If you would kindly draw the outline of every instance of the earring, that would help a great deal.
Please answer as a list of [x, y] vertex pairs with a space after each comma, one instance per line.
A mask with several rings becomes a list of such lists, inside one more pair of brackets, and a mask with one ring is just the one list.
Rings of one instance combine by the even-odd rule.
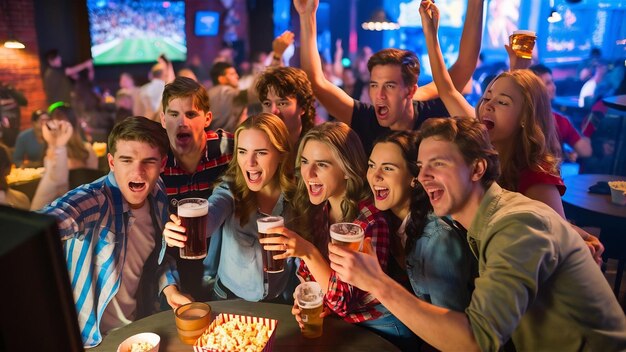
[[525, 128], [525, 124], [523, 121], [521, 124], [521, 128]]
[[419, 182], [417, 177], [414, 177], [411, 182], [411, 186], [412, 188], [416, 188], [418, 186]]

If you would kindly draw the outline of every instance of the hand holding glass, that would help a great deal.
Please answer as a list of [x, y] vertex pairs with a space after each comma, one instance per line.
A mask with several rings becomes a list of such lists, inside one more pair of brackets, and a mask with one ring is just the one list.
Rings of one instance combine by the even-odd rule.
[[207, 253], [207, 232], [208, 210], [208, 200], [201, 198], [188, 198], [178, 201], [178, 216], [181, 221], [181, 226], [187, 229], [185, 233], [187, 237], [184, 247], [180, 248], [180, 257], [186, 259], [201, 259], [206, 257]]
[[535, 45], [536, 37], [536, 33], [532, 31], [524, 30], [518, 30], [513, 32], [510, 36], [510, 46], [517, 56], [521, 58], [528, 59], [532, 59], [532, 52]]
[[345, 246], [355, 251], [361, 251], [363, 242], [364, 235], [364, 231], [359, 225], [352, 223], [335, 223], [330, 226], [330, 230], [331, 242], [336, 245]]
[[302, 283], [295, 288], [294, 297], [301, 311], [300, 316], [304, 325], [301, 331], [302, 335], [307, 338], [316, 338], [322, 335], [323, 329], [323, 317], [320, 316], [323, 311], [324, 305], [324, 295], [318, 282], [311, 281]]

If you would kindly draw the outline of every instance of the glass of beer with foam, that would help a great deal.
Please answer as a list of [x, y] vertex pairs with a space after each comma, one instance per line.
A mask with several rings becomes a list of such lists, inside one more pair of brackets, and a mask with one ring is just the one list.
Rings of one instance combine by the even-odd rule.
[[362, 250], [362, 246], [364, 235], [364, 231], [359, 225], [352, 223], [335, 223], [330, 226], [330, 232], [331, 240], [333, 244], [338, 245], [345, 246], [353, 250], [358, 251]]
[[311, 281], [302, 283], [295, 288], [294, 297], [301, 311], [300, 316], [304, 325], [303, 329], [301, 331], [304, 338], [316, 338], [321, 336], [323, 331], [323, 317], [320, 317], [324, 306], [324, 295], [318, 282]]
[[178, 216], [181, 220], [181, 224], [186, 230], [185, 234], [187, 237], [184, 248], [180, 248], [180, 257], [186, 259], [201, 259], [206, 257], [207, 253], [207, 232], [208, 210], [208, 200], [201, 198], [188, 198], [178, 201]]
[[536, 37], [536, 33], [532, 31], [524, 30], [517, 30], [512, 33], [509, 38], [510, 42], [509, 45], [518, 57], [526, 59], [532, 59], [532, 52], [535, 45]]
[[[284, 226], [284, 218], [280, 216], [269, 216], [267, 217], [257, 219], [258, 233], [260, 239], [271, 237], [277, 237], [282, 236], [279, 234], [271, 234], [267, 233], [267, 230], [272, 228]], [[262, 250], [264, 270], [268, 273], [276, 273], [284, 271], [285, 259], [273, 259], [274, 255], [284, 254], [284, 251], [270, 251]]]

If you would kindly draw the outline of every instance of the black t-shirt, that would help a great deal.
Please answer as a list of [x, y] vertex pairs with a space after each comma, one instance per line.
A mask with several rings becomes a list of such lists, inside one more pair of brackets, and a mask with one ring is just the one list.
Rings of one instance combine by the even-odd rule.
[[[380, 125], [377, 120], [374, 106], [354, 100], [354, 104], [351, 127], [359, 136], [364, 147], [366, 154], [369, 155], [373, 147], [373, 142], [380, 136], [388, 133], [391, 129]], [[417, 130], [426, 119], [434, 117], [449, 117], [449, 114], [440, 98], [427, 101], [413, 101], [414, 114], [415, 118], [415, 124], [412, 130]]]

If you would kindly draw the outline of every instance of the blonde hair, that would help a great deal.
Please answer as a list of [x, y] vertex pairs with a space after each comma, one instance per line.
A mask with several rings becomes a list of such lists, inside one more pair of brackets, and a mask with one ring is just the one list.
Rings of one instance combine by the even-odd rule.
[[[346, 194], [341, 203], [342, 221], [353, 221], [359, 213], [358, 203], [372, 197], [366, 184], [367, 158], [358, 135], [346, 124], [339, 122], [327, 122], [314, 127], [305, 134], [300, 143], [296, 160], [296, 171], [300, 174], [301, 157], [305, 144], [310, 141], [317, 141], [327, 145], [337, 161], [339, 166], [346, 175]], [[303, 236], [311, 238], [312, 228], [309, 223], [313, 217], [314, 207], [309, 200], [307, 186], [302, 177], [297, 177], [297, 184], [295, 196], [293, 201], [296, 212], [302, 219], [299, 223], [302, 227], [301, 231]]]
[[287, 128], [283, 121], [275, 115], [270, 113], [260, 113], [260, 114], [249, 117], [238, 126], [234, 133], [235, 151], [231, 160], [225, 173], [225, 177], [228, 181], [235, 200], [235, 214], [240, 220], [240, 225], [243, 226], [248, 222], [251, 214], [257, 210], [258, 204], [255, 193], [250, 190], [247, 185], [243, 173], [238, 165], [238, 156], [237, 149], [240, 133], [244, 130], [255, 129], [263, 132], [267, 135], [270, 142], [280, 153], [281, 159], [276, 172], [272, 181], [278, 183], [284, 196], [285, 200], [289, 201], [292, 197], [295, 191], [295, 185], [293, 179], [293, 165], [289, 162], [290, 158], [291, 149], [289, 141]]
[[[520, 127], [510, 141], [516, 152], [511, 155], [500, 155], [501, 176], [498, 182], [505, 189], [516, 191], [518, 186], [520, 172], [525, 169], [559, 175], [559, 167], [561, 152], [549, 97], [546, 89], [541, 80], [530, 70], [516, 70], [509, 72], [504, 72], [497, 76], [489, 85], [493, 85], [496, 80], [504, 77], [511, 78], [519, 90], [523, 98], [520, 120]], [[483, 101], [482, 97], [476, 108], [477, 115]]]

